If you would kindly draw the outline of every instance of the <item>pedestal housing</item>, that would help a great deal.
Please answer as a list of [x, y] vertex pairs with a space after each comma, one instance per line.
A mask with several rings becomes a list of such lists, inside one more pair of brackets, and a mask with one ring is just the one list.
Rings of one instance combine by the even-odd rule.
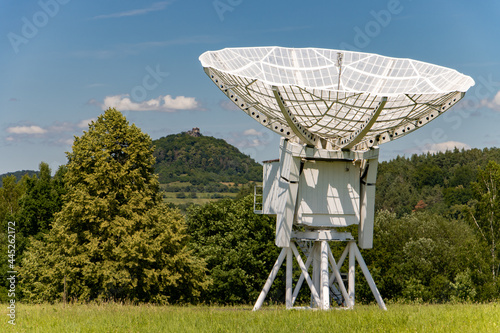
[[358, 246], [364, 249], [373, 248], [373, 233], [375, 188], [378, 160], [378, 148], [365, 151], [355, 151], [329, 150], [293, 143], [285, 139], [281, 139], [280, 148], [280, 160], [264, 161], [262, 192], [260, 202], [256, 203], [256, 213], [272, 215], [276, 215], [276, 245], [280, 247], [286, 247], [290, 244], [291, 234], [294, 227], [302, 227], [309, 230], [340, 228], [355, 224], [358, 225]]
[[[302, 284], [306, 280], [311, 292], [311, 308], [330, 309], [332, 298], [340, 305], [349, 308], [354, 307], [355, 261], [359, 264], [380, 307], [386, 309], [385, 305], [362, 257], [357, 245], [350, 232], [343, 232], [338, 229], [353, 225], [358, 225], [358, 246], [369, 250], [373, 245], [373, 234], [375, 187], [378, 159], [378, 148], [365, 151], [335, 150], [312, 147], [282, 139], [280, 145], [280, 159], [264, 162], [262, 192], [255, 196], [255, 213], [276, 215], [276, 245], [283, 248], [255, 305], [254, 311], [260, 308], [280, 267], [286, 258], [286, 308], [292, 308]], [[337, 263], [331, 251], [329, 241], [345, 242], [347, 247]], [[301, 269], [301, 275], [293, 289], [292, 272], [294, 258]], [[348, 258], [347, 287], [340, 271], [346, 257]], [[312, 265], [312, 276], [307, 272]], [[304, 263], [302, 256], [307, 257]]]

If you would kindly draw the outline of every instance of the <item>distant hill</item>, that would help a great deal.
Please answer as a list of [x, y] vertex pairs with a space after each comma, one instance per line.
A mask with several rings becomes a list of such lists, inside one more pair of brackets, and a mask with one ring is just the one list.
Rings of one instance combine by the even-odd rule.
[[34, 175], [38, 175], [38, 171], [30, 170], [21, 170], [23, 171], [18, 171], [2, 174], [0, 176], [0, 187], [4, 186], [3, 185], [3, 181], [1, 180], [5, 177], [14, 175], [15, 176], [17, 181], [18, 181], [25, 175], [27, 175], [31, 177]]
[[262, 181], [262, 166], [250, 157], [242, 153], [235, 147], [223, 140], [208, 136], [204, 136], [195, 129], [191, 131], [167, 136], [153, 141], [156, 147], [154, 154], [156, 160], [155, 171], [159, 176], [160, 183], [165, 184], [175, 182], [189, 182], [194, 185], [204, 185], [215, 182], [246, 183], [250, 181]]

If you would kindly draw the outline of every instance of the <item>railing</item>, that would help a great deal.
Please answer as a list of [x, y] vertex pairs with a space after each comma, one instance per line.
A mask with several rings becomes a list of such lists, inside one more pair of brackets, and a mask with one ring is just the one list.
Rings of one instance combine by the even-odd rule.
[[263, 186], [261, 185], [255, 185], [254, 188], [254, 201], [253, 210], [255, 214], [262, 214], [263, 212]]

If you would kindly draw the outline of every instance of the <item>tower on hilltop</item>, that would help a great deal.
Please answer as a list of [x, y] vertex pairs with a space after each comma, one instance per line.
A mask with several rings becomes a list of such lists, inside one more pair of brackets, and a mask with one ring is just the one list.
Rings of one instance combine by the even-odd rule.
[[199, 137], [201, 136], [200, 129], [198, 127], [194, 127], [194, 128], [191, 129], [193, 130], [188, 131], [187, 134], [193, 137]]

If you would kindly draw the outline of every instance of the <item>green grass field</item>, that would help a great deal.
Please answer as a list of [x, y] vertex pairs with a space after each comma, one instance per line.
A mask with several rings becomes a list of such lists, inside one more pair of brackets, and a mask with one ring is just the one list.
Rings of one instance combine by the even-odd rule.
[[383, 311], [374, 305], [357, 305], [354, 310], [313, 311], [307, 310], [287, 310], [282, 307], [266, 306], [257, 312], [252, 312], [250, 306], [241, 307], [177, 306], [156, 306], [148, 305], [138, 306], [114, 304], [96, 305], [30, 305], [18, 304], [16, 311], [16, 323], [15, 327], [7, 323], [6, 310], [2, 311], [3, 315], [0, 332], [328, 332], [338, 330], [344, 332], [500, 332], [500, 304], [485, 304], [425, 305], [412, 305], [388, 304], [388, 311]]
[[[163, 199], [166, 203], [170, 202], [178, 205], [183, 204], [192, 203], [200, 205], [210, 202], [218, 201], [221, 198], [215, 199], [212, 197], [214, 194], [218, 194], [224, 197], [233, 198], [238, 194], [236, 193], [223, 193], [213, 192], [201, 193], [197, 193], [197, 198], [191, 198], [187, 197], [182, 199], [176, 197], [177, 193], [175, 192], [161, 192], [164, 196]], [[189, 192], [185, 195], [189, 197]]]
[[[202, 205], [211, 202], [217, 201], [223, 198], [232, 198], [236, 197], [237, 193], [223, 192], [196, 192], [196, 198], [190, 198], [190, 192], [182, 192], [187, 196], [184, 198], [178, 198], [177, 196], [179, 192], [169, 192], [165, 191], [166, 186], [175, 187], [182, 187], [191, 186], [191, 183], [187, 182], [173, 182], [169, 184], [160, 184], [160, 189], [162, 189], [163, 201], [166, 203], [172, 203], [178, 205], [189, 204]], [[228, 186], [233, 186], [233, 183], [221, 183]], [[218, 198], [214, 198], [214, 195], [218, 195]]]

